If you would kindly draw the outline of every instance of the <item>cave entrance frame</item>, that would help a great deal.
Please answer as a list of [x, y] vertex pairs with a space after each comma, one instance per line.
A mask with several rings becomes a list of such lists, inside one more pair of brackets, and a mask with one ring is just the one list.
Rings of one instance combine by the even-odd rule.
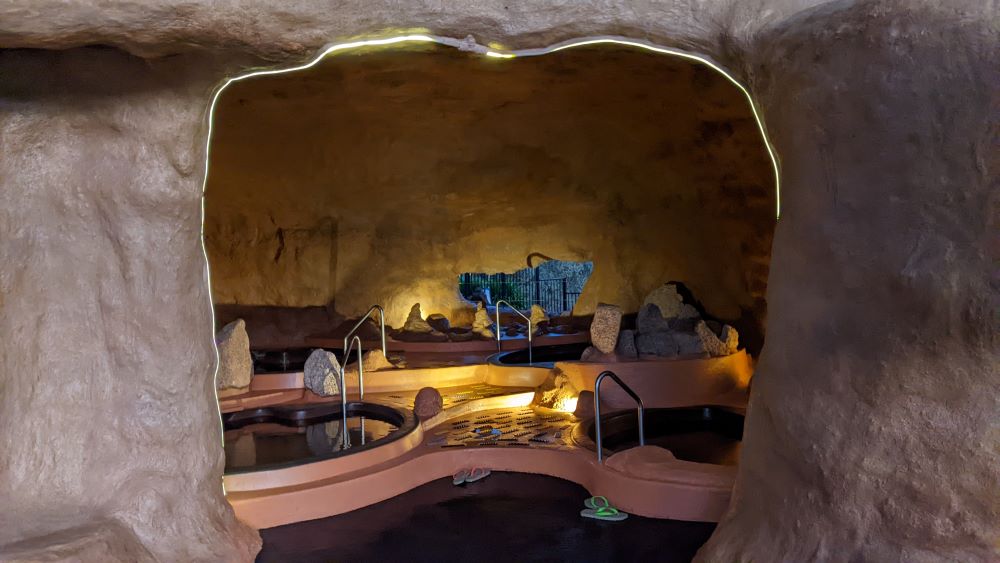
[[[781, 218], [781, 191], [779, 162], [760, 113], [748, 88], [720, 65], [710, 58], [640, 39], [610, 35], [590, 36], [566, 40], [545, 47], [510, 50], [490, 47], [480, 44], [470, 35], [464, 39], [426, 34], [406, 34], [387, 37], [366, 39], [332, 44], [323, 49], [309, 61], [299, 65], [284, 68], [256, 70], [227, 79], [214, 91], [209, 106], [201, 205], [201, 243], [206, 273], [206, 280], [211, 289], [210, 265], [205, 241], [206, 197], [209, 174], [210, 153], [213, 136], [216, 106], [222, 94], [233, 83], [261, 76], [278, 75], [306, 70], [318, 64], [329, 56], [357, 49], [373, 47], [386, 47], [416, 43], [431, 43], [478, 54], [501, 61], [520, 58], [540, 56], [578, 47], [601, 45], [624, 46], [677, 57], [706, 66], [720, 74], [743, 94], [749, 107], [772, 165], [775, 185], [775, 222]], [[216, 358], [213, 385], [218, 403], [216, 383], [218, 372], [218, 348], [214, 346]], [[215, 331], [215, 313], [209, 289], [212, 330], [213, 335]]]

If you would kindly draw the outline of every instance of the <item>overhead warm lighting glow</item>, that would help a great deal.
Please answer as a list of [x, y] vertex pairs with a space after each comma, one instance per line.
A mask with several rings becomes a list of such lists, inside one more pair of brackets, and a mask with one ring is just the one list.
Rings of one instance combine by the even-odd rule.
[[503, 53], [491, 50], [486, 52], [486, 56], [497, 58], [515, 58], [516, 55], [509, 53]]

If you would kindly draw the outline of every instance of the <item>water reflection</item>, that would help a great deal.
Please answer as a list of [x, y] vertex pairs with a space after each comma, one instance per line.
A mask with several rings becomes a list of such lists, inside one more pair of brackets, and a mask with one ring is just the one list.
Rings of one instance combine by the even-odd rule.
[[[224, 433], [226, 462], [226, 470], [231, 469], [285, 463], [326, 456], [343, 449], [343, 436], [342, 419], [337, 415], [330, 419], [303, 426], [284, 425], [271, 422], [250, 424]], [[347, 419], [348, 447], [355, 447], [387, 437], [399, 427], [391, 423], [371, 417], [354, 416]]]

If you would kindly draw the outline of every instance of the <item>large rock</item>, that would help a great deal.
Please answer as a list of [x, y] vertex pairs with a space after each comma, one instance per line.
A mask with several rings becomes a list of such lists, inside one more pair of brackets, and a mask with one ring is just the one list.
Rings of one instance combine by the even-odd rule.
[[721, 336], [717, 335], [705, 321], [698, 321], [695, 327], [695, 332], [703, 344], [704, 349], [710, 356], [715, 357], [727, 356], [738, 351], [739, 344], [738, 339], [739, 337], [736, 329], [728, 325], [721, 326]]
[[616, 305], [602, 303], [597, 305], [590, 329], [591, 339], [592, 345], [605, 354], [613, 353], [617, 342], [623, 314], [622, 309]]
[[536, 389], [533, 405], [559, 410], [572, 411], [576, 404], [576, 399], [580, 391], [573, 385], [568, 377], [558, 369], [553, 369], [545, 380]]
[[473, 333], [485, 339], [493, 339], [497, 337], [493, 327], [494, 323], [485, 307], [480, 303], [478, 303], [472, 327]]
[[432, 387], [424, 387], [417, 392], [414, 401], [414, 413], [421, 421], [426, 420], [440, 413], [443, 407], [443, 399], [439, 391]]
[[415, 303], [411, 308], [403, 327], [402, 331], [410, 333], [421, 334], [425, 334], [435, 332], [434, 327], [422, 318], [420, 303]]
[[649, 293], [643, 302], [643, 306], [650, 304], [656, 305], [659, 309], [664, 319], [693, 319], [701, 317], [696, 308], [689, 304], [683, 303], [683, 297], [678, 293], [676, 284], [672, 283], [666, 283]]
[[699, 321], [696, 325], [695, 330], [702, 343], [704, 349], [710, 356], [717, 357], [728, 355], [730, 353], [727, 344], [720, 339], [708, 326], [704, 321]]
[[649, 355], [661, 357], [673, 357], [679, 355], [679, 347], [673, 333], [665, 331], [654, 332], [638, 333], [635, 338], [637, 351], [638, 355]]
[[448, 333], [451, 327], [448, 318], [444, 315], [439, 313], [435, 313], [427, 316], [426, 322], [432, 329], [442, 333]]
[[533, 334], [537, 335], [546, 330], [550, 319], [543, 307], [537, 304], [532, 304], [531, 311], [529, 316], [532, 328]]
[[739, 335], [736, 329], [729, 325], [724, 325], [722, 331], [720, 339], [725, 343], [727, 353], [730, 354], [736, 353], [739, 349]]
[[658, 306], [653, 303], [649, 303], [642, 306], [637, 314], [636, 323], [636, 329], [638, 333], [643, 333], [666, 332], [671, 330], [670, 322], [662, 315]]
[[444, 342], [448, 341], [448, 335], [435, 329], [432, 325], [422, 318], [420, 304], [417, 303], [412, 306], [402, 329], [393, 334], [393, 338], [403, 341], [420, 342]]
[[243, 319], [237, 319], [223, 327], [217, 334], [215, 339], [219, 355], [219, 360], [216, 383], [218, 389], [245, 388], [250, 385], [253, 371], [253, 366], [249, 346], [249, 339]]
[[686, 332], [674, 332], [672, 335], [673, 340], [677, 346], [677, 353], [681, 356], [703, 356], [707, 355], [705, 344], [697, 334]]
[[595, 395], [593, 391], [584, 390], [578, 395], [576, 407], [573, 414], [578, 418], [594, 418]]
[[615, 355], [622, 360], [633, 360], [637, 359], [638, 355], [635, 339], [636, 335], [635, 331], [626, 329], [620, 331], [618, 341], [615, 350]]
[[304, 372], [304, 386], [318, 396], [329, 396], [339, 394], [339, 376], [340, 364], [336, 357], [333, 353], [320, 349], [315, 349], [305, 361]]

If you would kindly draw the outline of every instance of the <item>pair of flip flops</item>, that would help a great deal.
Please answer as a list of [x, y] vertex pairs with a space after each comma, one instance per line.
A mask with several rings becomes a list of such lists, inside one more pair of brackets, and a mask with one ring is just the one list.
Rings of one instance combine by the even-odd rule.
[[605, 496], [595, 496], [587, 499], [583, 502], [586, 508], [581, 511], [580, 515], [587, 518], [606, 521], [621, 521], [628, 518], [628, 514], [619, 510], [611, 505]]
[[465, 469], [461, 470], [453, 476], [453, 485], [460, 485], [464, 483], [471, 483], [482, 479], [490, 475], [491, 471], [488, 469], [477, 467]]

